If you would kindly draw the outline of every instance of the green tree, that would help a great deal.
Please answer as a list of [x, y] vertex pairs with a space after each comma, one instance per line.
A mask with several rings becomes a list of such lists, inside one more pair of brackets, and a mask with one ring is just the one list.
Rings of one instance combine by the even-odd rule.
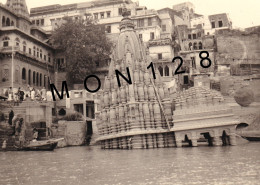
[[55, 30], [50, 39], [52, 45], [57, 49], [63, 52], [65, 56], [66, 60], [66, 64], [67, 80], [69, 84], [79, 83], [83, 83], [83, 82], [87, 75], [93, 74], [96, 69], [96, 62], [102, 63], [108, 59], [111, 53], [112, 49], [112, 42], [106, 37], [105, 30], [105, 26], [97, 24], [91, 18], [83, 19], [73, 20], [68, 17], [64, 19], [64, 23]]

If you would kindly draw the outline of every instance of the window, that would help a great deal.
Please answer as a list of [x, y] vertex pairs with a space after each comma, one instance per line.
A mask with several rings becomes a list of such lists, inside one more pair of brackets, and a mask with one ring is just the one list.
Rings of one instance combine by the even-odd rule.
[[218, 21], [219, 27], [223, 27], [223, 22], [222, 21]]
[[107, 18], [110, 18], [111, 16], [111, 12], [109, 10], [107, 13]]
[[162, 25], [162, 31], [165, 32], [166, 32], [166, 25]]
[[201, 37], [201, 32], [198, 32], [197, 34], [198, 38]]
[[42, 50], [40, 48], [40, 57], [42, 60]]
[[24, 67], [22, 70], [22, 80], [26, 80], [26, 69]]
[[40, 81], [39, 85], [42, 86], [42, 74], [40, 74], [40, 78], [39, 83]]
[[111, 26], [109, 25], [107, 26], [106, 27], [106, 31], [107, 33], [111, 33]]
[[144, 27], [144, 19], [140, 19], [138, 20], [137, 21], [137, 27]]
[[32, 24], [35, 25], [35, 20], [32, 20]]
[[18, 48], [20, 44], [20, 39], [18, 38], [15, 39], [16, 45]]
[[3, 47], [8, 47], [9, 46], [9, 42], [10, 38], [8, 37], [4, 37], [3, 40]]
[[188, 34], [188, 39], [191, 39], [191, 34]]
[[49, 52], [48, 54], [48, 61], [50, 64], [51, 61], [51, 57]]
[[44, 55], [44, 61], [46, 61], [46, 55]]
[[94, 19], [98, 19], [98, 13], [94, 13]]
[[193, 34], [193, 39], [196, 39], [196, 34]]
[[46, 83], [46, 75], [44, 75], [44, 83], [43, 85], [46, 89], [47, 84]]
[[24, 40], [23, 45], [23, 52], [26, 52], [26, 42]]
[[35, 85], [36, 79], [35, 70], [33, 73], [33, 85]]
[[193, 49], [196, 50], [197, 50], [197, 43], [195, 41], [193, 44]]
[[41, 24], [43, 27], [44, 23], [44, 19], [41, 19]]
[[189, 50], [193, 50], [191, 41], [189, 44]]
[[122, 8], [119, 8], [118, 10], [118, 14], [121, 15], [122, 15], [122, 11], [123, 13]]
[[215, 28], [215, 22], [211, 22], [212, 29], [213, 28]]
[[29, 54], [32, 54], [32, 51], [30, 47], [29, 50]]
[[187, 75], [185, 75], [184, 78], [184, 84], [188, 84], [189, 83], [189, 79]]
[[161, 76], [163, 76], [163, 69], [160, 65], [158, 68], [158, 69]]
[[10, 19], [8, 17], [6, 20], [6, 26], [10, 26]]
[[36, 86], [40, 85], [39, 84], [39, 73], [37, 71], [36, 78]]
[[150, 35], [150, 40], [154, 40], [154, 32], [151, 32]]
[[139, 38], [142, 42], [143, 40], [142, 34], [139, 34]]
[[104, 19], [104, 12], [102, 12], [100, 13], [101, 19]]
[[6, 22], [5, 21], [5, 16], [3, 16], [2, 19], [2, 26], [4, 27]]
[[29, 70], [28, 73], [28, 84], [31, 85], [31, 70]]
[[9, 70], [7, 66], [3, 71], [3, 75], [2, 78], [3, 76], [2, 81], [5, 82], [3, 81], [8, 81], [9, 79]]
[[148, 26], [152, 26], [152, 18], [148, 18]]
[[39, 57], [39, 48], [37, 48], [37, 57]]
[[165, 69], [165, 76], [169, 76], [169, 68], [166, 64]]
[[19, 67], [17, 65], [15, 72], [15, 82], [19, 82]]
[[192, 68], [196, 69], [196, 64], [195, 57], [191, 57], [192, 64]]
[[33, 50], [33, 55], [36, 56], [36, 47], [34, 45]]
[[162, 53], [159, 53], [158, 55], [158, 59], [162, 59]]
[[199, 48], [200, 50], [203, 49], [202, 44], [203, 43], [199, 42]]
[[40, 20], [36, 20], [36, 25], [39, 26], [40, 24]]

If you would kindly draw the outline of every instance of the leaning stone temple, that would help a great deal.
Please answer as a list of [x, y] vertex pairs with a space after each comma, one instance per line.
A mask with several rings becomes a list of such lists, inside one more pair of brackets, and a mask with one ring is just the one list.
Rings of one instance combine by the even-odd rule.
[[[98, 111], [96, 115], [98, 131], [100, 136], [97, 140], [101, 143], [101, 148], [106, 149], [127, 149], [156, 148], [182, 146], [182, 141], [186, 141], [193, 146], [197, 146], [200, 135], [205, 137], [211, 145], [229, 144], [234, 145], [235, 141], [234, 133], [236, 122], [233, 118], [232, 110], [226, 106], [220, 93], [203, 87], [194, 87], [180, 93], [177, 93], [174, 98], [170, 98], [168, 89], [162, 82], [161, 78], [157, 70], [155, 70], [155, 80], [152, 72], [151, 59], [146, 53], [145, 48], [134, 30], [134, 25], [129, 17], [125, 14], [120, 25], [120, 34], [118, 40], [109, 69], [109, 73], [105, 80], [104, 90], [99, 92], [100, 101], [98, 105]], [[127, 79], [131, 78], [131, 84], [119, 76], [121, 86], [119, 87], [115, 71], [116, 70], [120, 71]]]

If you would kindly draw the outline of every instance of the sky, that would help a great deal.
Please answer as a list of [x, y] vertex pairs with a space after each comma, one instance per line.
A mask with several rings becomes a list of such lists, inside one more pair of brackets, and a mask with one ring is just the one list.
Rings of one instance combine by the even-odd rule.
[[[195, 12], [199, 14], [208, 15], [220, 13], [228, 13], [232, 22], [234, 28], [242, 28], [260, 25], [260, 0], [189, 0], [189, 2], [193, 3], [195, 7]], [[145, 6], [149, 9], [159, 9], [167, 7], [171, 8], [174, 4], [178, 4], [187, 1], [183, 0], [139, 0], [139, 6]], [[35, 7], [57, 4], [61, 4], [61, 5], [74, 3], [92, 1], [90, 0], [26, 0], [27, 5], [29, 9]], [[7, 0], [0, 0], [1, 3], [5, 4]], [[137, 0], [132, 0], [135, 1]]]

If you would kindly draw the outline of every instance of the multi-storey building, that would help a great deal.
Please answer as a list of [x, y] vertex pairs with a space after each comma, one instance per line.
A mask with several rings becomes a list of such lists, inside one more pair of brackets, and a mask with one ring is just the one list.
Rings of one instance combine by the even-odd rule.
[[54, 65], [53, 61], [54, 51], [52, 47], [47, 42], [47, 36], [43, 30], [33, 25], [30, 20], [25, 0], [16, 1], [14, 0], [8, 0], [6, 5], [0, 4], [0, 62], [1, 69], [0, 72], [0, 82], [1, 94], [10, 87], [14, 87], [14, 90], [20, 87], [25, 89], [29, 85], [38, 88], [48, 87], [48, 81], [53, 80], [54, 74]]

